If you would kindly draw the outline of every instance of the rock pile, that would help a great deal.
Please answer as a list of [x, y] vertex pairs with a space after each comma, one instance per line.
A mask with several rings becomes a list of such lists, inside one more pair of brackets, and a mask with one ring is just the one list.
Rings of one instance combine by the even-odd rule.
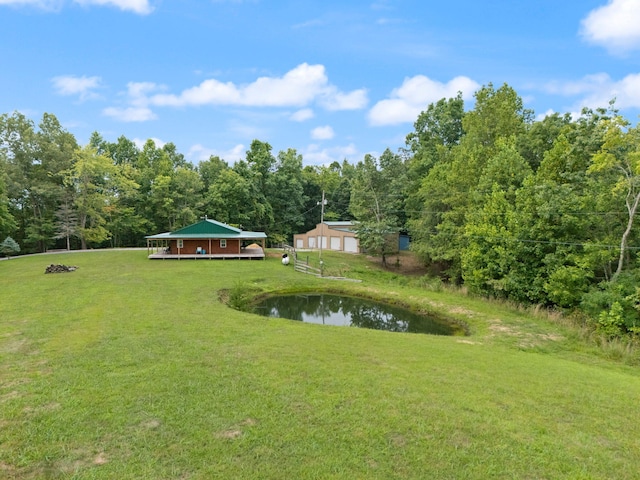
[[74, 271], [79, 267], [73, 266], [69, 266], [58, 264], [51, 264], [46, 268], [45, 273], [46, 274], [51, 273], [55, 273], [70, 272]]

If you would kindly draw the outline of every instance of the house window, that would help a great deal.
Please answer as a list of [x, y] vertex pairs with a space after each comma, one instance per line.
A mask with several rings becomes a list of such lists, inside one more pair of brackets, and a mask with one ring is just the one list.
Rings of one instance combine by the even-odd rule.
[[227, 246], [227, 240], [225, 239], [221, 239], [220, 242], [220, 248], [226, 248]]
[[178, 239], [177, 242], [177, 248], [182, 249], [183, 247], [183, 239]]

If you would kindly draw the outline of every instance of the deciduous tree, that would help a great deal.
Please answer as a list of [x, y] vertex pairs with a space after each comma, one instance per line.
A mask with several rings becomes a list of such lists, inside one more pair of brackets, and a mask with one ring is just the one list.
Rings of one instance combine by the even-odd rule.
[[622, 271], [625, 265], [625, 261], [628, 255], [628, 242], [634, 226], [634, 220], [640, 204], [640, 129], [636, 127], [627, 129], [629, 123], [619, 115], [606, 122], [606, 131], [602, 147], [598, 153], [593, 156], [593, 163], [588, 171], [599, 172], [607, 170], [616, 172], [617, 180], [614, 189], [618, 191], [624, 192], [624, 200], [627, 213], [626, 225], [619, 242], [620, 246], [617, 266], [611, 280], [615, 281]]
[[114, 186], [120, 178], [116, 167], [108, 157], [96, 154], [95, 148], [88, 146], [76, 150], [73, 168], [67, 174], [66, 183], [74, 189], [74, 204], [77, 214], [78, 223], [77, 232], [81, 242], [81, 248], [86, 249], [89, 243], [97, 246], [109, 238], [110, 232], [105, 228], [107, 207], [116, 201], [114, 194], [116, 190]]
[[270, 233], [272, 237], [275, 235], [279, 236], [281, 241], [291, 241], [293, 236], [304, 223], [303, 211], [306, 199], [304, 195], [304, 180], [302, 174], [302, 156], [294, 149], [279, 152], [274, 172], [269, 177], [267, 187], [267, 199], [272, 207], [274, 222], [273, 227]]
[[390, 242], [390, 237], [398, 232], [402, 225], [404, 198], [404, 187], [406, 179], [406, 173], [405, 166], [401, 157], [387, 149], [378, 160], [371, 155], [367, 154], [362, 162], [357, 163], [352, 184], [350, 209], [358, 222], [357, 233], [361, 246], [372, 253], [381, 255], [383, 265], [386, 265], [386, 257], [390, 252], [397, 251], [398, 245]]
[[5, 174], [6, 164], [2, 150], [0, 150], [0, 236], [6, 235], [13, 232], [16, 229], [17, 225], [9, 209], [9, 200], [6, 187]]

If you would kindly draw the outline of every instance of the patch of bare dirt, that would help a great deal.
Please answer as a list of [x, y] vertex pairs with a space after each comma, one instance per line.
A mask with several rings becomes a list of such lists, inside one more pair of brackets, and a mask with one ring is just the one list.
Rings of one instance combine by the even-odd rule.
[[51, 403], [35, 407], [28, 406], [23, 409], [23, 412], [29, 414], [36, 414], [42, 412], [49, 412], [57, 410], [62, 407], [58, 402], [53, 402]]
[[494, 323], [488, 327], [493, 332], [508, 335], [514, 336], [518, 336], [522, 334], [514, 328], [509, 326]]
[[462, 307], [454, 307], [449, 310], [450, 313], [455, 314], [465, 315], [471, 318], [474, 314], [474, 312], [468, 309], [466, 309]]
[[231, 440], [239, 438], [243, 435], [243, 427], [250, 427], [255, 425], [259, 422], [252, 418], [247, 418], [236, 425], [226, 430], [214, 433], [216, 437], [222, 439], [226, 439]]
[[555, 334], [543, 333], [534, 333], [524, 332], [513, 326], [504, 325], [499, 319], [494, 319], [489, 326], [489, 330], [492, 332], [491, 336], [496, 336], [501, 335], [515, 337], [518, 341], [518, 346], [521, 348], [535, 348], [547, 342], [556, 342], [564, 340], [563, 336]]
[[0, 396], [0, 403], [3, 403], [20, 397], [20, 393], [17, 391], [12, 391], [5, 394], [1, 395]]
[[224, 439], [234, 439], [239, 438], [242, 434], [242, 430], [232, 429], [216, 433], [216, 437]]
[[406, 447], [407, 443], [408, 443], [406, 437], [403, 435], [399, 434], [395, 433], [397, 434], [392, 434], [390, 437], [390, 442], [394, 447], [398, 448], [402, 448]]
[[20, 353], [27, 353], [29, 345], [27, 341], [23, 336], [21, 338], [22, 332], [16, 332], [14, 333], [8, 333], [1, 336], [0, 339], [6, 339], [0, 346], [0, 351], [13, 354]]
[[[388, 255], [386, 258], [387, 264], [385, 270], [409, 276], [422, 276], [427, 274], [428, 270], [417, 256], [412, 252], [406, 251], [402, 251], [397, 254]], [[367, 256], [367, 259], [372, 263], [380, 267], [382, 267], [381, 257], [377, 256]]]
[[154, 429], [158, 428], [161, 424], [160, 420], [154, 419], [150, 419], [150, 420], [143, 422], [140, 426], [145, 429]]
[[6, 463], [0, 461], [0, 472], [13, 472], [17, 469], [12, 465], [10, 465]]

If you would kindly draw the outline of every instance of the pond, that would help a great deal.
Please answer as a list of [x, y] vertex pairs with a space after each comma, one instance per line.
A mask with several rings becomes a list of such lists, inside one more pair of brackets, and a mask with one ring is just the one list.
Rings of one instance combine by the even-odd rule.
[[306, 294], [272, 296], [265, 299], [256, 306], [256, 313], [268, 317], [277, 317], [310, 323], [340, 326], [349, 326], [397, 332], [422, 333], [440, 335], [464, 335], [465, 331], [461, 325], [414, 313], [402, 308], [388, 305], [382, 303], [360, 298], [331, 294], [314, 293]]

